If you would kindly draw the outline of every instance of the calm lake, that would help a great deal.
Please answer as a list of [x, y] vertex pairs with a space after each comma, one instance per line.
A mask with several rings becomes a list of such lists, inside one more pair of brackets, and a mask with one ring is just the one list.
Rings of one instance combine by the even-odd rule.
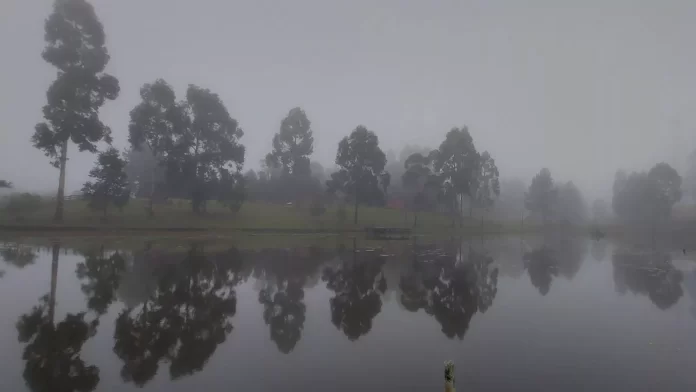
[[456, 391], [696, 391], [696, 264], [688, 253], [639, 249], [578, 237], [411, 240], [382, 242], [326, 237], [301, 245], [275, 237], [249, 237], [233, 240], [107, 241], [96, 239], [53, 241], [0, 241], [0, 351], [0, 391], [9, 391], [341, 391], [440, 391], [443, 387], [443, 360], [455, 361]]

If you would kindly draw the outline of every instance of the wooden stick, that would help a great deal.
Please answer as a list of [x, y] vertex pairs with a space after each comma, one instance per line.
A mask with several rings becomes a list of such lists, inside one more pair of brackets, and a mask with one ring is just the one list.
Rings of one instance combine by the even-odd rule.
[[445, 364], [445, 392], [455, 392], [454, 364], [453, 361], [445, 361], [444, 366]]

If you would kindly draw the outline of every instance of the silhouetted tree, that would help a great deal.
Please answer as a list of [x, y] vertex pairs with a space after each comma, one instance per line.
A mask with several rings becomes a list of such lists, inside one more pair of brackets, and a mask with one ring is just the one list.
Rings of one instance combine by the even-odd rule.
[[149, 184], [148, 194], [149, 198], [149, 206], [148, 210], [150, 217], [154, 215], [153, 206], [157, 182], [162, 180], [157, 171], [168, 159], [169, 154], [173, 152], [175, 143], [182, 135], [185, 127], [190, 126], [189, 120], [186, 116], [186, 106], [182, 103], [178, 103], [172, 87], [162, 79], [158, 79], [153, 83], [145, 84], [140, 90], [141, 102], [130, 112], [129, 141], [133, 150], [142, 151], [144, 145], [146, 148], [143, 169], [149, 172], [143, 174], [138, 180], [145, 184]]
[[[219, 182], [224, 182], [224, 189], [235, 188], [232, 183], [242, 179], [240, 172], [244, 162], [245, 148], [237, 141], [244, 135], [236, 120], [232, 118], [219, 96], [207, 89], [189, 85], [184, 106], [186, 110], [185, 126], [179, 127], [173, 146], [167, 154], [167, 176], [170, 187], [178, 189], [179, 195], [191, 196], [193, 212], [200, 213], [206, 211], [206, 202], [219, 193]], [[236, 192], [220, 192], [225, 196], [230, 195], [239, 196]], [[236, 206], [236, 202], [231, 202], [232, 206]]]
[[13, 186], [13, 184], [12, 183], [5, 180], [0, 180], [0, 188], [12, 188]]
[[434, 163], [434, 168], [442, 177], [443, 181], [449, 184], [451, 192], [458, 197], [459, 211], [460, 221], [462, 216], [463, 201], [463, 197], [467, 196], [471, 202], [473, 198], [477, 182], [477, 170], [479, 167], [480, 157], [474, 145], [473, 139], [470, 134], [467, 126], [460, 128], [454, 128], [447, 133], [445, 140], [441, 144], [435, 156]]
[[419, 153], [415, 153], [407, 158], [404, 164], [405, 171], [401, 178], [403, 187], [411, 194], [412, 201], [411, 204], [414, 215], [414, 226], [417, 226], [418, 212], [424, 210], [429, 205], [429, 200], [434, 201], [440, 191], [441, 185], [441, 178], [434, 173], [433, 166], [433, 161], [437, 153], [432, 151], [429, 155], [425, 156]]
[[121, 373], [122, 378], [139, 386], [146, 384], [157, 372], [160, 362], [169, 362], [170, 378], [175, 379], [201, 371], [218, 346], [224, 342], [233, 329], [231, 319], [236, 312], [236, 297], [235, 286], [244, 279], [241, 255], [233, 248], [224, 253], [205, 255], [201, 244], [193, 244], [180, 263], [168, 263], [164, 270], [160, 272], [156, 290], [141, 306], [124, 310], [116, 320], [114, 352], [124, 363]]
[[99, 154], [97, 163], [93, 169], [89, 172], [89, 177], [94, 179], [94, 182], [89, 181], [84, 184], [82, 191], [85, 198], [89, 201], [89, 205], [92, 209], [101, 210], [106, 218], [109, 204], [114, 204], [117, 208], [121, 209], [128, 203], [130, 196], [130, 190], [128, 186], [127, 176], [125, 172], [126, 161], [120, 157], [120, 153], [114, 148], [109, 148], [108, 150]]
[[[500, 194], [499, 172], [494, 160], [487, 151], [484, 151], [480, 157], [476, 173], [475, 184], [474, 203], [470, 203], [470, 208], [475, 205], [486, 210], [490, 209]], [[470, 210], [470, 216], [472, 215]]]
[[51, 160], [52, 165], [60, 169], [56, 208], [54, 220], [61, 222], [63, 218], [64, 190], [68, 142], [72, 140], [80, 151], [96, 152], [98, 141], [111, 142], [110, 128], [99, 120], [99, 110], [106, 100], [116, 100], [120, 90], [118, 79], [103, 72], [110, 58], [105, 45], [105, 36], [103, 28], [91, 4], [84, 0], [56, 0], [51, 14], [45, 22], [45, 33], [46, 46], [43, 52], [44, 60], [58, 69], [57, 78], [47, 92], [47, 104], [42, 108], [45, 121], [36, 125], [32, 141], [33, 145], [44, 152]]
[[554, 209], [554, 215], [558, 221], [579, 225], [587, 222], [587, 217], [588, 213], [586, 204], [580, 191], [572, 182], [568, 182], [558, 187]]
[[274, 135], [273, 142], [273, 151], [266, 156], [267, 165], [271, 167], [281, 167], [284, 174], [292, 175], [297, 177], [302, 176], [307, 176], [311, 174], [309, 157], [313, 152], [313, 133], [311, 127], [311, 123], [304, 112], [301, 108], [297, 107], [290, 110], [287, 116], [282, 120], [279, 132]]
[[358, 126], [348, 137], [344, 137], [339, 143], [336, 159], [336, 164], [340, 167], [339, 171], [333, 174], [331, 180], [327, 181], [327, 188], [332, 191], [340, 190], [347, 194], [352, 194], [354, 201], [354, 224], [358, 222], [358, 207], [361, 202], [370, 203], [381, 197], [383, 201], [384, 195], [380, 189], [380, 181], [384, 179], [384, 169], [386, 162], [386, 156], [379, 147], [379, 141], [375, 133], [362, 126]]
[[386, 260], [378, 252], [371, 250], [358, 250], [353, 247], [352, 260], [346, 259], [338, 269], [327, 268], [324, 272], [323, 279], [327, 284], [327, 288], [336, 293], [330, 300], [332, 323], [347, 336], [349, 340], [356, 340], [370, 332], [372, 325], [372, 320], [380, 313], [382, 304], [381, 296], [386, 290], [386, 280], [381, 270]]
[[612, 259], [614, 270], [614, 279], [617, 292], [622, 294], [629, 290], [635, 294], [646, 295], [660, 310], [665, 310], [677, 303], [683, 294], [682, 285], [683, 273], [672, 265], [670, 254], [652, 253], [635, 253], [619, 250], [614, 252]]
[[165, 180], [165, 166], [159, 163], [149, 149], [145, 148], [138, 150], [131, 148], [124, 151], [124, 158], [127, 163], [125, 169], [130, 185], [131, 192], [135, 198], [149, 198], [152, 192], [153, 180], [155, 185], [156, 198], [163, 199], [163, 187]]
[[525, 206], [531, 213], [535, 213], [541, 215], [543, 223], [546, 224], [548, 218], [552, 213], [554, 204], [556, 203], [557, 197], [557, 190], [554, 185], [554, 183], [549, 170], [544, 167], [533, 179], [528, 191], [525, 195]]
[[670, 219], [672, 206], [681, 199], [681, 178], [677, 172], [666, 163], [661, 163], [654, 166], [648, 173], [642, 172], [634, 172], [628, 175], [623, 172], [617, 172], [613, 187], [613, 192], [612, 206], [617, 216], [625, 223], [635, 224], [640, 223], [650, 223], [654, 229], [658, 221]]

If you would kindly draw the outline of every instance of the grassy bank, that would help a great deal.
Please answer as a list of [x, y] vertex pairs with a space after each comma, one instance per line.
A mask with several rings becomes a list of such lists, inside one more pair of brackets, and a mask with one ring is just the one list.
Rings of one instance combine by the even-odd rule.
[[54, 203], [44, 203], [37, 210], [25, 215], [21, 219], [2, 213], [0, 217], [0, 226], [6, 230], [61, 231], [81, 232], [122, 230], [141, 231], [201, 231], [210, 232], [233, 231], [289, 233], [325, 233], [358, 232], [369, 226], [404, 227], [413, 228], [415, 233], [486, 232], [494, 233], [503, 232], [515, 232], [523, 229], [519, 224], [502, 226], [494, 223], [466, 220], [463, 228], [452, 229], [451, 215], [427, 212], [419, 213], [418, 226], [413, 227], [413, 213], [395, 209], [360, 206], [358, 224], [353, 224], [353, 207], [346, 208], [345, 219], [341, 221], [336, 207], [330, 207], [320, 216], [311, 216], [308, 208], [253, 202], [245, 203], [239, 212], [235, 213], [215, 202], [208, 203], [208, 213], [201, 215], [193, 214], [188, 201], [176, 200], [170, 204], [156, 206], [154, 219], [146, 215], [147, 200], [135, 199], [123, 211], [111, 210], [105, 222], [100, 213], [90, 210], [85, 202], [80, 200], [66, 201], [64, 224], [52, 224]]

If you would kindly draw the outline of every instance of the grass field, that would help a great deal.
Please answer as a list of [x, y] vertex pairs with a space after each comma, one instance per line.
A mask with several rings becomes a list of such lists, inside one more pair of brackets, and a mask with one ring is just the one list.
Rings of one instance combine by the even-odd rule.
[[[110, 209], [107, 221], [102, 221], [102, 214], [88, 208], [86, 202], [79, 200], [66, 201], [65, 208], [64, 223], [58, 226], [52, 222], [55, 205], [48, 201], [35, 211], [18, 219], [0, 211], [0, 224], [7, 228], [33, 228], [50, 230], [71, 228], [88, 230], [93, 229], [178, 230], [275, 230], [331, 232], [363, 230], [367, 226], [404, 227], [413, 227], [413, 213], [395, 209], [360, 206], [357, 225], [353, 223], [353, 206], [346, 207], [345, 221], [339, 220], [336, 207], [329, 207], [323, 215], [316, 217], [310, 215], [308, 208], [253, 202], [245, 203], [239, 212], [234, 213], [216, 202], [208, 202], [207, 214], [199, 215], [192, 213], [189, 201], [175, 199], [171, 204], [155, 206], [155, 218], [150, 218], [146, 213], [147, 200], [135, 199], [121, 213], [116, 209]], [[451, 216], [438, 213], [424, 212], [419, 214], [418, 226], [414, 228], [414, 232], [453, 232]], [[464, 228], [455, 229], [481, 232], [500, 231], [502, 225], [466, 220]], [[507, 231], [515, 231], [513, 227], [506, 227]]]

